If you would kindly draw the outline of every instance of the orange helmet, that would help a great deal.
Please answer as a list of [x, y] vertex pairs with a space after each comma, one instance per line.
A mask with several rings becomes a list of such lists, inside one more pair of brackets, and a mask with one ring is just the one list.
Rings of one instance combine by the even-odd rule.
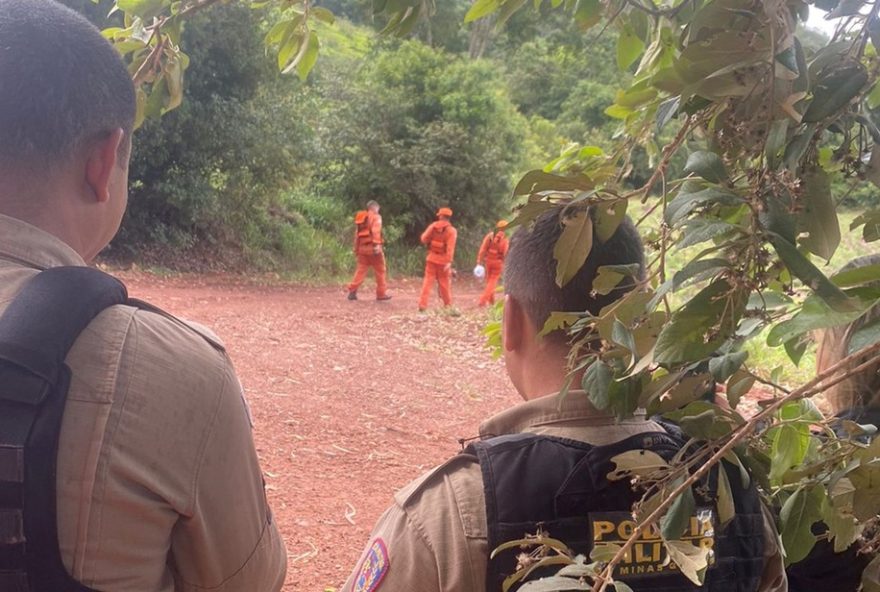
[[509, 223], [505, 220], [499, 220], [496, 225], [497, 230], [502, 230], [506, 228], [507, 227]]
[[441, 207], [437, 212], [436, 216], [440, 217], [439, 216], [451, 217], [453, 216], [453, 212], [450, 208], [446, 207]]

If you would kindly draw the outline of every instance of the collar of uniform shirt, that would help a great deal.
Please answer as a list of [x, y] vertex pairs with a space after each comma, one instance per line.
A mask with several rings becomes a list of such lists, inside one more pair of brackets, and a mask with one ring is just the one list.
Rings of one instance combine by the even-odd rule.
[[65, 266], [84, 266], [85, 262], [79, 254], [58, 238], [34, 226], [20, 220], [0, 214], [0, 259], [12, 261], [42, 270], [54, 267]]
[[561, 401], [558, 394], [552, 394], [519, 404], [495, 415], [480, 425], [480, 435], [485, 438], [493, 436], [520, 433], [539, 426], [566, 424], [581, 426], [596, 426], [642, 424], [646, 421], [644, 410], [637, 410], [632, 418], [620, 420], [613, 414], [597, 410], [589, 401], [587, 393], [581, 390], [570, 390]]

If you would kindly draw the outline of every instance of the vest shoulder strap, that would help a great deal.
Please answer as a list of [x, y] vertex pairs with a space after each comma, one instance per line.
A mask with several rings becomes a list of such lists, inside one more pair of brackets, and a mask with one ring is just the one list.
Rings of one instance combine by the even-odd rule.
[[70, 376], [64, 360], [79, 335], [98, 314], [108, 307], [127, 302], [127, 291], [120, 281], [98, 270], [85, 267], [60, 267], [41, 272], [29, 281], [0, 317], [0, 590], [23, 592], [91, 592], [70, 577], [63, 564], [58, 544], [56, 498], [56, 467], [59, 436]]

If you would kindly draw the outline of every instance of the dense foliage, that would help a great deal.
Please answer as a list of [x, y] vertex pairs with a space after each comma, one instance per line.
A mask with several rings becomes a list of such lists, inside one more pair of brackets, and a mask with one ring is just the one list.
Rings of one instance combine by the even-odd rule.
[[[669, 463], [642, 455], [623, 455], [616, 460], [619, 474], [644, 484], [644, 497], [634, 510], [640, 524], [626, 546], [596, 549], [592, 562], [569, 557], [564, 589], [604, 589], [613, 582], [613, 570], [642, 530], [659, 527], [668, 555], [692, 581], [700, 582], [710, 561], [709, 552], [678, 540], [695, 504], [692, 493], [712, 471], [718, 485], [716, 504], [722, 524], [732, 516], [731, 488], [717, 468], [722, 459], [756, 482], [778, 509], [781, 536], [789, 563], [803, 559], [817, 541], [811, 527], [822, 520], [835, 548], [880, 549], [880, 469], [876, 462], [880, 439], [863, 443], [871, 428], [824, 417], [808, 398], [877, 362], [880, 351], [880, 325], [874, 320], [860, 329], [843, 360], [797, 388], [783, 385], [749, 360], [747, 345], [756, 341], [781, 349], [797, 364], [809, 346], [811, 332], [857, 320], [880, 303], [879, 266], [865, 262], [834, 276], [822, 269], [841, 243], [839, 205], [847, 201], [862, 208], [848, 229], [870, 243], [880, 239], [880, 211], [869, 183], [880, 186], [880, 132], [874, 116], [880, 105], [880, 2], [824, 0], [816, 3], [842, 20], [830, 42], [798, 31], [811, 5], [803, 0], [478, 0], [437, 6], [428, 0], [376, 0], [371, 3], [334, 1], [334, 8], [354, 19], [416, 41], [401, 44], [391, 39], [352, 48], [327, 61], [329, 79], [298, 88], [299, 97], [321, 96], [307, 116], [317, 146], [302, 163], [316, 183], [299, 185], [283, 210], [338, 211], [315, 204], [353, 204], [380, 191], [402, 223], [397, 234], [405, 240], [439, 200], [459, 200], [479, 218], [500, 205], [497, 195], [524, 155], [528, 160], [562, 146], [562, 156], [522, 177], [512, 193], [523, 203], [515, 223], [524, 225], [556, 203], [566, 204], [557, 252], [557, 282], [563, 286], [583, 264], [594, 242], [610, 235], [627, 211], [636, 212], [654, 256], [641, 288], [595, 315], [554, 314], [547, 328], [566, 328], [572, 337], [572, 372], [596, 407], [627, 417], [639, 406], [674, 421], [700, 445], [697, 452]], [[115, 0], [126, 13], [125, 27], [108, 33], [130, 59], [147, 117], [172, 109], [181, 101], [181, 75], [189, 61], [178, 42], [184, 20], [217, 0]], [[265, 42], [275, 51], [279, 68], [305, 78], [317, 60], [319, 40], [330, 41], [331, 12], [307, 0], [244, 2], [275, 8]], [[776, 395], [754, 418], [737, 411], [741, 398], [758, 381]], [[632, 268], [603, 268], [594, 289], [609, 293]], [[538, 538], [537, 563], [560, 564], [557, 542]], [[724, 383], [726, 406], [699, 401], [709, 386]], [[865, 589], [880, 590], [879, 559], [864, 574]], [[492, 146], [491, 139], [466, 137], [475, 129], [523, 146]], [[493, 189], [478, 206], [464, 196], [485, 186]], [[463, 13], [468, 35], [443, 24]], [[591, 33], [602, 27], [612, 31], [613, 47]], [[559, 590], [558, 581], [543, 581], [532, 589]], [[621, 74], [608, 78], [609, 50]], [[599, 111], [616, 120], [613, 137]], [[587, 67], [594, 54], [604, 68]], [[534, 561], [515, 577], [528, 576]], [[672, 267], [674, 255], [687, 262]]]
[[[375, 18], [369, 1], [333, 0], [321, 5], [341, 19], [332, 26], [315, 23], [322, 45], [320, 64], [307, 81], [281, 74], [265, 50], [288, 11], [254, 10], [238, 2], [195, 11], [182, 20], [175, 50], [185, 67], [180, 105], [162, 89], [141, 85], [164, 117], [147, 117], [137, 133], [132, 169], [131, 204], [123, 228], [107, 256], [174, 267], [201, 268], [253, 265], [308, 275], [341, 273], [349, 267], [351, 213], [373, 197], [383, 202], [392, 270], [417, 272], [422, 254], [416, 247], [417, 236], [439, 205], [452, 205], [462, 234], [462, 259], [469, 259], [486, 227], [509, 212], [511, 191], [521, 171], [554, 157], [568, 142], [589, 140], [610, 146], [614, 123], [602, 112], [614, 96], [617, 80], [625, 78], [613, 66], [613, 42], [609, 36], [587, 41], [563, 15], [522, 12], [504, 30], [470, 31], [460, 25], [471, 3], [460, 0], [439, 5], [432, 20], [420, 22], [411, 41], [403, 41], [376, 36], [384, 24]], [[124, 23], [118, 13], [107, 18], [111, 1], [65, 0], [108, 31], [124, 52], [134, 46], [118, 31]], [[129, 11], [126, 30], [161, 23], [163, 17], [138, 18]], [[479, 32], [482, 58], [470, 55]]]

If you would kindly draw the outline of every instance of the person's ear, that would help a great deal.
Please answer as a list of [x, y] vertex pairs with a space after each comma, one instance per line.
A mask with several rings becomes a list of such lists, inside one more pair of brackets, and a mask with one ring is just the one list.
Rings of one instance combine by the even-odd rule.
[[86, 165], [86, 182], [91, 189], [98, 202], [103, 203], [110, 199], [110, 188], [113, 172], [119, 162], [119, 150], [126, 135], [122, 128], [118, 128], [92, 144], [88, 151]]
[[522, 349], [526, 336], [526, 329], [528, 325], [528, 320], [525, 316], [525, 311], [517, 299], [508, 295], [505, 298], [505, 303], [503, 311], [502, 330], [502, 342], [503, 348], [507, 351], [517, 351]]

